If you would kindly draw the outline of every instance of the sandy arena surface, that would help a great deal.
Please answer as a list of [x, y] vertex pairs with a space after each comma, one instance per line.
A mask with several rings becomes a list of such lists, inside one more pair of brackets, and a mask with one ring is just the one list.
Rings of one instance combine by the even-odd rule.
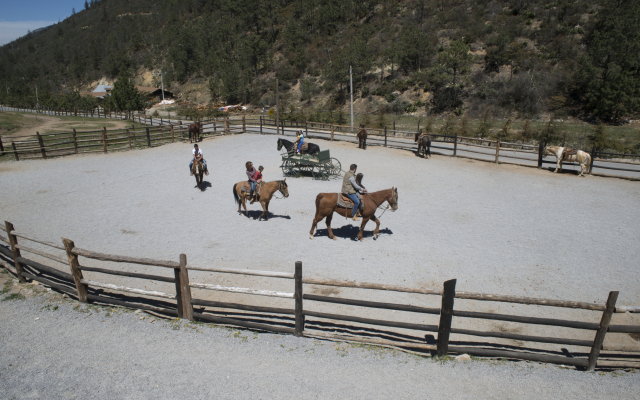
[[[294, 261], [302, 260], [304, 276], [433, 288], [440, 288], [443, 281], [457, 277], [457, 290], [604, 303], [610, 290], [620, 290], [618, 305], [640, 305], [640, 241], [640, 184], [629, 181], [551, 173], [547, 171], [437, 156], [424, 160], [407, 151], [371, 146], [364, 152], [354, 144], [313, 140], [342, 162], [343, 169], [356, 162], [370, 192], [398, 186], [399, 211], [386, 213], [381, 217], [381, 233], [377, 241], [372, 239], [373, 222], [366, 227], [365, 242], [354, 241], [358, 228], [336, 214], [332, 224], [338, 241], [329, 240], [323, 220], [313, 241], [309, 237], [317, 192], [339, 192], [342, 179], [325, 182], [304, 178], [288, 178], [290, 198], [272, 200], [270, 221], [256, 221], [261, 211], [259, 204], [250, 205], [251, 217], [238, 216], [231, 185], [245, 179], [244, 163], [249, 160], [265, 167], [265, 180], [282, 179], [275, 137], [247, 134], [206, 140], [200, 144], [212, 174], [204, 180], [210, 184], [203, 193], [196, 189], [187, 169], [192, 145], [179, 143], [146, 150], [5, 163], [0, 165], [0, 217], [13, 223], [18, 230], [46, 240], [60, 242], [60, 237], [71, 238], [78, 247], [106, 253], [174, 260], [185, 252], [191, 265], [293, 272]], [[584, 320], [598, 322], [601, 313], [575, 310], [456, 300], [456, 308]], [[293, 281], [191, 272], [190, 281], [293, 292]], [[439, 297], [315, 287], [311, 292], [439, 307]], [[555, 336], [594, 338], [592, 333], [559, 328], [520, 326], [508, 323], [454, 319], [454, 326], [534, 334], [553, 330]], [[194, 297], [290, 306], [290, 301], [194, 290]], [[395, 318], [411, 322], [437, 324], [437, 316], [408, 316], [401, 313], [361, 310], [346, 306], [341, 309], [361, 316]], [[155, 284], [86, 272], [88, 279], [173, 292], [171, 285]], [[640, 314], [614, 314], [613, 324], [640, 324]], [[639, 341], [626, 334], [609, 334], [606, 341], [635, 345]], [[169, 274], [168, 270], [134, 266], [139, 271]], [[308, 302], [304, 305], [317, 310], [319, 305]], [[80, 260], [87, 265], [98, 265], [88, 260]]]

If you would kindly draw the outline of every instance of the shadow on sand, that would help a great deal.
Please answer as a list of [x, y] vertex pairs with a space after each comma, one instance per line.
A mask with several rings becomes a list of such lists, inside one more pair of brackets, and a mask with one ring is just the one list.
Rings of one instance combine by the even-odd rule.
[[[333, 233], [336, 237], [346, 239], [357, 240], [357, 236], [359, 232], [360, 228], [360, 222], [357, 226], [351, 225], [346, 225], [339, 228], [332, 228]], [[375, 226], [374, 222], [370, 221], [365, 228], [363, 235], [363, 239], [373, 238], [373, 226]], [[328, 231], [325, 227], [325, 229], [317, 229], [313, 237], [328, 237]], [[392, 235], [393, 233], [389, 228], [385, 228], [379, 230], [379, 235]], [[371, 229], [367, 229], [372, 225]], [[334, 220], [331, 222], [335, 222], [335, 218]]]

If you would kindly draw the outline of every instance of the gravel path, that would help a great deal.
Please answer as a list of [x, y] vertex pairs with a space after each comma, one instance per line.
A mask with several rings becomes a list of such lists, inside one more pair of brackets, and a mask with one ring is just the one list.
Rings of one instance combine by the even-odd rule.
[[[147, 150], [0, 164], [0, 217], [12, 222], [18, 230], [54, 242], [62, 236], [73, 239], [78, 247], [115, 254], [175, 260], [185, 252], [191, 265], [292, 271], [295, 260], [303, 261], [304, 276], [437, 288], [447, 279], [458, 278], [457, 290], [605, 303], [609, 290], [620, 290], [618, 305], [640, 305], [640, 241], [639, 184], [622, 180], [554, 174], [545, 171], [436, 156], [426, 161], [406, 151], [373, 147], [363, 152], [351, 143], [315, 141], [345, 166], [355, 162], [364, 174], [364, 184], [373, 191], [397, 186], [399, 191], [399, 211], [383, 214], [379, 240], [372, 240], [373, 223], [367, 226], [364, 244], [353, 240], [358, 228], [336, 215], [332, 223], [339, 240], [330, 241], [323, 222], [313, 241], [308, 236], [315, 209], [315, 194], [340, 190], [341, 181], [318, 182], [308, 178], [288, 179], [290, 198], [271, 201], [272, 220], [258, 222], [259, 205], [253, 204], [250, 218], [238, 216], [231, 192], [232, 184], [245, 179], [243, 164], [248, 160], [265, 167], [265, 180], [281, 179], [280, 160], [275, 137], [249, 134], [205, 140], [201, 145], [212, 174], [204, 180], [212, 184], [201, 194], [187, 171], [192, 145], [178, 143]], [[457, 301], [462, 308], [599, 322], [600, 314], [576, 311]], [[191, 281], [289, 291], [293, 289], [290, 281], [206, 274], [191, 271]], [[436, 297], [321, 288], [312, 288], [313, 292], [438, 307], [440, 299]], [[548, 333], [550, 328], [456, 319], [453, 326], [531, 334]], [[256, 301], [245, 296], [195, 290], [194, 297], [241, 302]], [[134, 280], [87, 273], [88, 279], [136, 286]], [[612, 324], [640, 324], [639, 315], [615, 314]], [[552, 328], [554, 335], [593, 339], [592, 334]], [[607, 336], [607, 341], [636, 345], [638, 340], [623, 334]], [[396, 318], [398, 314], [360, 310], [357, 315]], [[437, 324], [436, 316], [413, 316], [410, 322]], [[141, 283], [137, 286], [172, 292], [171, 285]], [[291, 306], [286, 300], [259, 299], [264, 305]], [[158, 273], [157, 269], [135, 266], [139, 271]]]
[[256, 333], [181, 321], [160, 320], [148, 315], [92, 306], [79, 306], [75, 303], [41, 296], [25, 300], [0, 301], [0, 399], [149, 399], [196, 399], [229, 398], [249, 399], [310, 398], [326, 399], [347, 398], [359, 399], [382, 398], [532, 399], [549, 398], [584, 399], [639, 398], [640, 381], [635, 373], [589, 373], [526, 362], [480, 361], [453, 361], [441, 362], [382, 348], [366, 348], [341, 343], [323, 342], [265, 333]]

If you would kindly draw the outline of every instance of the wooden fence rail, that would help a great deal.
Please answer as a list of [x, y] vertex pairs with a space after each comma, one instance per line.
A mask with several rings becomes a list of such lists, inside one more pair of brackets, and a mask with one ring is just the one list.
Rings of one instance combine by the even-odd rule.
[[[301, 336], [358, 342], [432, 352], [438, 356], [460, 353], [491, 357], [504, 357], [577, 366], [589, 370], [596, 368], [602, 351], [627, 352], [621, 355], [607, 353], [607, 359], [613, 358], [617, 365], [628, 365], [640, 351], [639, 346], [604, 344], [607, 333], [640, 333], [640, 326], [610, 324], [614, 314], [631, 311], [640, 312], [640, 307], [616, 307], [618, 292], [610, 292], [605, 305], [570, 301], [456, 291], [456, 280], [446, 281], [441, 289], [424, 289], [393, 285], [303, 277], [302, 262], [296, 262], [293, 273], [284, 272], [189, 266], [186, 255], [181, 254], [178, 262], [107, 254], [77, 248], [71, 240], [63, 239], [62, 246], [15, 231], [13, 224], [5, 221], [5, 226], [0, 228], [7, 236], [0, 235], [0, 250], [0, 256], [13, 260], [14, 272], [21, 281], [34, 280], [76, 297], [82, 302], [93, 301], [158, 312], [191, 320], [199, 320]], [[574, 308], [601, 313], [600, 322], [591, 322], [461, 310], [454, 305], [456, 299], [510, 303], [557, 308]], [[441, 297], [441, 308], [432, 308], [410, 304], [382, 302], [305, 293], [309, 286], [324, 286], [436, 296]], [[527, 335], [518, 333], [471, 330], [452, 326], [453, 319], [463, 321], [467, 318], [532, 325], [539, 325], [595, 332], [594, 340], [565, 337]], [[334, 334], [318, 331], [318, 324], [334, 324], [338, 321], [368, 326], [385, 327], [412, 331], [437, 333], [437, 344], [424, 343], [422, 339], [405, 339], [390, 340], [354, 334]], [[293, 280], [293, 292], [274, 290], [224, 286], [206, 283], [190, 282], [188, 270], [211, 274], [238, 274], [268, 278]], [[494, 348], [506, 344], [465, 340], [466, 346], [460, 346], [450, 339], [451, 335], [460, 335], [545, 344], [582, 347], [590, 348], [588, 356], [563, 356], [552, 354], [558, 350], [544, 348], [535, 353], [524, 350], [507, 350]], [[242, 304], [193, 298], [191, 291], [204, 289], [247, 295], [274, 297], [293, 302], [291, 308], [268, 307], [262, 305]], [[175, 293], [139, 288], [87, 279], [83, 276], [82, 271], [106, 275], [113, 275], [155, 282], [171, 283], [175, 284]], [[174, 277], [116, 269], [81, 265], [80, 257], [101, 261], [151, 266], [174, 270]], [[356, 314], [360, 307], [364, 308], [407, 312], [409, 320], [390, 320], [363, 317]], [[356, 315], [315, 311], [313, 304], [352, 306]], [[68, 265], [71, 273], [25, 258], [21, 251]], [[241, 313], [234, 317], [216, 315], [221, 309], [246, 311], [262, 315], [262, 322], [248, 321]], [[67, 254], [67, 259], [18, 242], [18, 237]], [[439, 316], [438, 324], [417, 323], [411, 320], [411, 314], [423, 321], [425, 315]], [[294, 316], [292, 320], [271, 317], [274, 315]], [[388, 332], [385, 336], [395, 335], [401, 332]], [[8, 263], [0, 260], [0, 265], [8, 267]], [[612, 365], [609, 360], [602, 365]], [[311, 301], [313, 306], [304, 305]]]
[[[544, 148], [541, 144], [535, 145], [520, 143], [502, 142], [498, 140], [451, 135], [431, 134], [432, 142], [431, 149], [441, 150], [432, 153], [489, 162], [512, 164], [522, 166], [542, 168], [543, 164], [556, 164], [556, 162], [544, 160], [542, 156]], [[640, 180], [640, 162], [622, 161], [618, 159], [624, 157], [639, 160], [640, 155], [634, 154], [609, 153], [591, 150], [592, 159], [587, 172], [596, 176], [615, 177], [633, 180]], [[308, 121], [289, 125], [281, 121], [278, 130], [283, 135], [292, 134], [299, 129], [304, 129], [306, 138], [316, 138], [345, 141], [356, 142], [355, 133], [350, 126], [346, 126]], [[417, 152], [417, 145], [413, 141], [415, 132], [385, 129], [377, 129], [367, 128], [369, 144], [403, 149]], [[254, 124], [260, 123], [258, 130], [253, 132], [263, 134], [273, 134], [264, 128], [276, 126], [276, 121], [262, 116], [255, 120], [248, 121]], [[591, 172], [593, 168], [611, 171], [620, 171], [628, 174], [612, 175]], [[564, 162], [562, 166], [578, 166], [577, 163]], [[628, 166], [637, 166], [636, 170]]]

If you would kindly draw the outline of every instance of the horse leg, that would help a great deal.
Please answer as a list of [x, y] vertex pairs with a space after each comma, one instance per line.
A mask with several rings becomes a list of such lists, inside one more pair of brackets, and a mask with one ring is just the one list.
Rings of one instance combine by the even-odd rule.
[[334, 240], [338, 240], [337, 239], [333, 233], [331, 228], [330, 226], [333, 215], [333, 212], [327, 216], [325, 221], [326, 223], [327, 228], [329, 237], [330, 238]]
[[268, 221], [268, 202], [266, 201], [261, 201], [260, 204], [262, 205], [263, 211], [263, 212], [259, 218], [259, 220], [264, 217], [265, 221]]
[[370, 217], [364, 218], [363, 216], [363, 218], [360, 230], [357, 237], [360, 241], [364, 241], [363, 234], [364, 228], [368, 221], [369, 221]]
[[374, 215], [370, 218], [376, 223], [376, 227], [374, 230], [374, 237], [373, 235], [374, 240], [376, 240], [378, 236], [379, 232], [380, 221]]
[[249, 217], [247, 208], [246, 203], [246, 197], [243, 195], [241, 195], [242, 205], [244, 207], [245, 213], [246, 216]]
[[557, 159], [556, 168], [554, 172], [555, 173], [557, 173], [560, 168], [561, 170], [561, 159]]
[[319, 214], [316, 214], [313, 220], [312, 226], [310, 232], [310, 239], [313, 239], [313, 235], [316, 229], [317, 225], [317, 223], [321, 221], [324, 217]]

